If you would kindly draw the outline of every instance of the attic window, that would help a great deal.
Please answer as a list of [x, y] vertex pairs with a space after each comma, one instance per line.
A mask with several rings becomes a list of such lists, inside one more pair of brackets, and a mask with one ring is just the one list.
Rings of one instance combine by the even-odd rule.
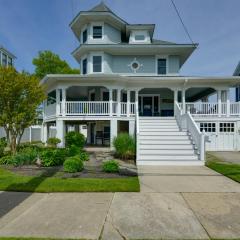
[[137, 35], [135, 35], [135, 40], [138, 41], [144, 41], [145, 40], [145, 36], [141, 34], [142, 35], [139, 34]]
[[102, 26], [93, 26], [93, 39], [101, 39], [102, 37]]

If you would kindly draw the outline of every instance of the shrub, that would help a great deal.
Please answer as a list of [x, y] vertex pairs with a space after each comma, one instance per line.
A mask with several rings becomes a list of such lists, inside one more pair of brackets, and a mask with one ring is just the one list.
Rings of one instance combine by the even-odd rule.
[[71, 145], [68, 149], [68, 155], [69, 157], [78, 155], [82, 152], [81, 151], [80, 147], [73, 145]]
[[38, 153], [36, 149], [28, 148], [26, 148], [24, 149], [16, 154], [16, 155], [11, 156], [11, 164], [14, 164], [12, 165], [17, 166], [31, 164], [35, 163], [36, 159], [37, 159]]
[[65, 160], [64, 165], [64, 171], [66, 172], [73, 173], [82, 171], [84, 167], [83, 164], [83, 163], [78, 156], [74, 156], [76, 157], [70, 157]]
[[104, 172], [114, 173], [119, 171], [119, 166], [118, 162], [114, 160], [112, 160], [104, 162], [102, 168]]
[[48, 138], [47, 143], [49, 145], [55, 147], [57, 147], [57, 144], [61, 143], [61, 140], [59, 138], [53, 137], [52, 138]]
[[77, 132], [71, 131], [73, 132], [68, 132], [65, 137], [65, 142], [67, 147], [69, 147], [73, 145], [80, 147], [78, 148], [83, 148], [85, 143], [85, 138], [83, 134]]
[[37, 150], [38, 152], [42, 150], [44, 148], [44, 144], [43, 146], [42, 142], [33, 142], [29, 143], [31, 142], [25, 142], [27, 143], [22, 143], [17, 147], [17, 151], [20, 152], [26, 148], [31, 148]]
[[57, 166], [62, 165], [65, 160], [66, 156], [67, 156], [66, 151], [65, 149], [55, 149], [49, 148], [44, 150], [43, 150], [40, 155], [41, 161], [43, 166], [48, 167], [53, 166]]
[[116, 154], [116, 155], [121, 158], [124, 159], [131, 159], [135, 157], [136, 145], [135, 140], [132, 136], [128, 136], [130, 135], [126, 133], [120, 133], [115, 139], [114, 137], [113, 144], [115, 148]]
[[89, 159], [89, 154], [86, 152], [81, 152], [79, 155], [80, 159], [83, 161], [88, 161]]
[[4, 152], [5, 148], [7, 145], [7, 143], [6, 138], [1, 138], [0, 141], [0, 157], [3, 157], [4, 156]]
[[0, 158], [0, 165], [6, 165], [13, 164], [13, 160], [12, 162], [13, 158], [11, 155], [6, 155], [8, 156], [4, 156]]

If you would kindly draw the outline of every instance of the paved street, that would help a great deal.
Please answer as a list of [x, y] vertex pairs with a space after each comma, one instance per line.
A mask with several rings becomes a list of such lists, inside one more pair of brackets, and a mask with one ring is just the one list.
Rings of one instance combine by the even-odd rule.
[[57, 238], [100, 239], [113, 240], [128, 239], [183, 239], [240, 238], [240, 184], [233, 181], [205, 167], [146, 167], [140, 169], [141, 193], [62, 193], [40, 194], [18, 193], [4, 192], [0, 193], [0, 212], [2, 216], [0, 220], [0, 236], [45, 237]]

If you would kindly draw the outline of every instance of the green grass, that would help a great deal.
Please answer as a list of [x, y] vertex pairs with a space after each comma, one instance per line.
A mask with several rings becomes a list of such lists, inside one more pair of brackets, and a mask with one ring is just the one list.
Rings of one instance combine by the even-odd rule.
[[224, 175], [225, 176], [230, 178], [235, 181], [240, 183], [240, 164], [236, 164], [225, 162], [221, 159], [217, 158], [217, 157], [212, 155], [209, 153], [207, 153], [207, 157], [206, 166]]
[[8, 191], [31, 192], [140, 192], [140, 187], [138, 177], [118, 178], [81, 178], [68, 178], [64, 179], [55, 177], [42, 177], [22, 176], [1, 168], [0, 169], [0, 191]]

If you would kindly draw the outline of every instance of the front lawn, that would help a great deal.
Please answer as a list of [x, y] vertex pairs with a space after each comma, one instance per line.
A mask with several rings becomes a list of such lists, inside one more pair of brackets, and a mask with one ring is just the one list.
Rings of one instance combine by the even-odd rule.
[[225, 162], [221, 159], [218, 158], [214, 156], [209, 153], [207, 153], [207, 157], [206, 166], [224, 175], [225, 176], [230, 178], [235, 181], [240, 183], [240, 164], [236, 164]]
[[116, 178], [66, 178], [50, 177], [22, 176], [4, 169], [0, 167], [0, 191], [9, 191], [32, 192], [140, 192], [140, 187], [138, 177]]

